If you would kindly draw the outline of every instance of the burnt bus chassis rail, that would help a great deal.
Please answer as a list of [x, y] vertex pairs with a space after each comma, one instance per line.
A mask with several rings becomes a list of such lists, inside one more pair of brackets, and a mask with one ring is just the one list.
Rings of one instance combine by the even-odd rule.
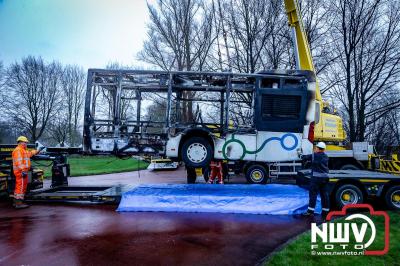
[[[246, 93], [251, 95], [250, 100], [246, 103], [253, 108], [255, 103], [255, 92], [262, 82], [269, 79], [278, 80], [283, 77], [295, 80], [303, 80], [306, 75], [308, 79], [314, 79], [313, 73], [308, 71], [281, 71], [277, 70], [267, 71], [257, 74], [237, 74], [226, 72], [221, 73], [211, 72], [176, 72], [158, 71], [89, 69], [88, 73], [85, 103], [83, 139], [83, 152], [87, 154], [106, 153], [120, 154], [132, 147], [137, 147], [137, 151], [129, 151], [130, 154], [141, 154], [146, 153], [163, 154], [165, 145], [169, 135], [185, 131], [189, 128], [201, 128], [223, 136], [232, 130], [229, 126], [229, 108], [232, 101], [230, 96], [234, 93]], [[220, 98], [216, 100], [209, 100], [209, 102], [219, 102], [219, 123], [213, 124], [214, 128], [210, 129], [211, 122], [204, 124], [199, 121], [181, 121], [179, 110], [181, 102], [208, 101], [203, 99], [189, 99], [183, 97], [184, 92], [219, 92]], [[143, 93], [165, 93], [167, 106], [165, 113], [164, 121], [141, 120], [141, 102]], [[112, 117], [108, 119], [96, 119], [96, 103], [95, 94], [100, 90], [107, 90], [112, 91], [113, 98]], [[136, 120], [123, 119], [120, 112], [123, 90], [135, 90], [135, 97], [129, 100], [136, 100]], [[114, 139], [114, 146], [112, 151], [96, 151], [92, 149], [93, 140], [107, 139]], [[146, 130], [154, 125], [162, 127], [162, 132], [150, 133]], [[104, 132], [98, 131], [102, 126], [111, 129]], [[238, 128], [233, 131], [248, 131], [249, 129]], [[116, 143], [120, 141], [124, 139], [123, 145]], [[175, 121], [171, 119], [174, 114]], [[173, 115], [173, 107], [176, 111]], [[279, 87], [284, 86], [279, 83]]]

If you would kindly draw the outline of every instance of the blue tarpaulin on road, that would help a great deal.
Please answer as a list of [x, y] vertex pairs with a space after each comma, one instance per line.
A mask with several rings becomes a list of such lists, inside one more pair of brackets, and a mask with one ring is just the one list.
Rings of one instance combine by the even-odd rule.
[[[308, 191], [295, 185], [267, 184], [269, 185], [234, 185], [186, 184], [155, 184], [153, 185], [140, 185], [127, 192], [123, 193], [121, 201], [117, 211], [124, 212], [146, 211], [167, 212], [205, 212], [228, 213], [263, 214], [280, 215], [286, 215], [299, 214], [305, 211], [308, 206]], [[318, 199], [317, 204], [316, 213], [321, 213], [320, 201]]]

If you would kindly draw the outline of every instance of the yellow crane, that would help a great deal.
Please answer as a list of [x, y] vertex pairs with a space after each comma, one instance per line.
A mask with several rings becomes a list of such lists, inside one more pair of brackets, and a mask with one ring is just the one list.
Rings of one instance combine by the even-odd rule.
[[[334, 113], [328, 102], [323, 101], [320, 90], [318, 80], [316, 81], [316, 100], [317, 104], [316, 117], [316, 121], [314, 129], [314, 135], [315, 141], [324, 141], [335, 145], [328, 145], [328, 150], [339, 150], [344, 148], [337, 145], [337, 144], [342, 142], [346, 139], [346, 135], [343, 126], [342, 118]], [[308, 40], [303, 26], [302, 19], [297, 0], [284, 0], [285, 7], [288, 18], [289, 25], [292, 31], [292, 35], [294, 46], [294, 51], [296, 62], [296, 68], [302, 70], [310, 70], [316, 73]]]

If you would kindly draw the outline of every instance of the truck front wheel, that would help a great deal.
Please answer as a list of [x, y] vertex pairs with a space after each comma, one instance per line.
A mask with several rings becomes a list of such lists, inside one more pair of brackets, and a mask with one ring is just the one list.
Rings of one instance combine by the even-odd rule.
[[336, 190], [335, 197], [336, 204], [341, 210], [343, 206], [350, 204], [358, 204], [363, 202], [363, 194], [361, 190], [356, 186], [351, 184], [344, 184], [346, 185], [342, 185]]
[[253, 165], [247, 168], [245, 175], [248, 183], [253, 184], [266, 184], [268, 180], [268, 172], [266, 168], [264, 166], [260, 165], [256, 164], [258, 165]]
[[182, 146], [181, 153], [182, 159], [186, 166], [197, 168], [201, 168], [209, 165], [212, 157], [212, 148], [210, 144], [206, 139], [199, 137], [192, 137], [185, 141]]
[[400, 186], [398, 185], [390, 188], [389, 188], [385, 194], [385, 201], [387, 205], [390, 209], [396, 210], [400, 210]]

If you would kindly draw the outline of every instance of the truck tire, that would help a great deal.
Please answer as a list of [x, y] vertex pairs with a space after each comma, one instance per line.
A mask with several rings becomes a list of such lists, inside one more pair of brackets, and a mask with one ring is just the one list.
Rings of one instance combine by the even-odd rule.
[[197, 177], [196, 173], [195, 168], [189, 167], [187, 167], [187, 183], [190, 184], [195, 184]]
[[389, 188], [386, 192], [384, 198], [385, 196], [385, 200], [387, 207], [393, 210], [400, 210], [400, 187], [399, 185], [395, 185], [395, 186]]
[[352, 164], [346, 164], [342, 166], [341, 166], [339, 170], [361, 170], [361, 168], [356, 165]]
[[268, 180], [269, 177], [267, 169], [264, 166], [256, 164], [257, 165], [252, 165], [249, 167], [247, 169], [245, 174], [247, 182], [250, 184], [266, 184]]
[[181, 151], [182, 159], [186, 166], [191, 167], [197, 168], [201, 168], [205, 167], [209, 165], [212, 157], [212, 148], [209, 142], [205, 139], [201, 137], [192, 137], [185, 141], [183, 145]]
[[362, 191], [356, 186], [351, 184], [346, 184], [342, 185], [336, 190], [335, 195], [335, 202], [338, 208], [342, 209], [342, 207], [348, 204], [358, 204], [362, 203], [364, 199]]

